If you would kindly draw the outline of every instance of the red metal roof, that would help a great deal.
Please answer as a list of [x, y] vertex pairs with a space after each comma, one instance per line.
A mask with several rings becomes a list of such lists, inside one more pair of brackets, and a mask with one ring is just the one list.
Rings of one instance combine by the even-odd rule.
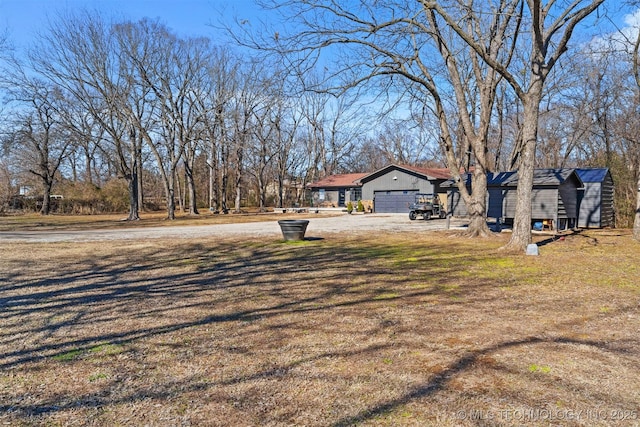
[[403, 165], [400, 167], [414, 171], [423, 174], [432, 178], [441, 179], [451, 179], [451, 174], [448, 168], [425, 168], [413, 166]]
[[367, 177], [372, 177], [386, 170], [396, 168], [415, 172], [424, 176], [430, 179], [442, 179], [446, 180], [451, 178], [451, 174], [447, 168], [427, 168], [405, 165], [390, 164], [379, 170], [371, 173], [363, 173], [345, 174], [331, 175], [312, 183], [308, 184], [308, 188], [329, 188], [352, 187], [361, 186], [361, 179]]
[[351, 174], [343, 174], [331, 175], [324, 178], [320, 180], [308, 184], [307, 186], [311, 188], [321, 188], [344, 187], [355, 187], [361, 185], [354, 182], [369, 174], [365, 173], [353, 173]]

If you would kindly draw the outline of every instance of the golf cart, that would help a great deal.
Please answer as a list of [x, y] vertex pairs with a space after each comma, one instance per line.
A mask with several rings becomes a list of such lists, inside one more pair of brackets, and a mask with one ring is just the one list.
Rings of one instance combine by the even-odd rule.
[[415, 220], [420, 214], [424, 220], [428, 220], [435, 216], [435, 217], [444, 218], [446, 217], [446, 212], [444, 206], [442, 206], [438, 196], [433, 194], [417, 193], [415, 197], [414, 203], [409, 206], [410, 211], [409, 216], [410, 220]]

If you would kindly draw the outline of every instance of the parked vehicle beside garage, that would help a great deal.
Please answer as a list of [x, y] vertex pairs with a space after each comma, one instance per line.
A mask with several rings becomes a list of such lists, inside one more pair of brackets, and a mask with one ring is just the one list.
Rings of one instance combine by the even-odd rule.
[[438, 196], [433, 194], [416, 193], [414, 202], [409, 207], [410, 210], [409, 215], [410, 220], [415, 220], [420, 215], [424, 220], [428, 220], [433, 217], [446, 218], [446, 212], [440, 201]]

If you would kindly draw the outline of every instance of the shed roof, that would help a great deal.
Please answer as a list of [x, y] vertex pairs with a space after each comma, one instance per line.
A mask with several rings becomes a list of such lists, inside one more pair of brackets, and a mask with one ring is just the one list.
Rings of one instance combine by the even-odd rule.
[[[487, 185], [502, 185], [500, 184], [508, 179], [517, 172], [487, 172]], [[464, 173], [460, 175], [462, 180], [466, 182], [467, 186], [470, 186], [472, 182], [472, 174], [468, 173]], [[443, 188], [455, 187], [457, 182], [453, 179], [449, 179], [440, 185]]]
[[517, 179], [517, 171], [512, 171], [508, 172], [491, 172], [487, 174], [487, 186], [498, 185], [504, 185], [504, 183], [508, 182], [513, 179], [515, 174]]
[[[533, 184], [540, 186], [549, 185], [551, 186], [560, 185], [566, 181], [575, 171], [579, 182], [582, 178], [577, 174], [577, 170], [569, 168], [563, 168], [559, 169], [534, 169]], [[487, 186], [517, 186], [518, 182], [518, 171], [510, 171], [508, 172], [491, 172], [487, 173]], [[440, 185], [442, 187], [455, 187], [455, 182], [451, 179]], [[466, 180], [467, 185], [471, 185], [471, 174], [462, 174], [462, 179]]]
[[353, 173], [351, 174], [342, 174], [330, 175], [324, 178], [314, 182], [307, 185], [307, 187], [312, 188], [340, 188], [357, 187], [361, 185], [357, 181], [369, 174], [363, 173]]
[[[548, 185], [550, 186], [561, 185], [575, 173], [575, 169], [565, 168], [560, 169], [534, 169], [533, 185]], [[503, 172], [491, 174], [488, 178], [488, 185], [493, 186], [518, 186], [518, 172]], [[580, 182], [580, 178], [576, 175]]]
[[583, 183], [593, 183], [604, 182], [606, 177], [609, 172], [609, 168], [580, 168], [575, 170]]

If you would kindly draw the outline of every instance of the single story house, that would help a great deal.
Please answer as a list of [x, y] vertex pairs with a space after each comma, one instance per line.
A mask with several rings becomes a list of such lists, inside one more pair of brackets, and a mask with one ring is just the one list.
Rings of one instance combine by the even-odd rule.
[[578, 227], [585, 228], [594, 228], [611, 227], [615, 226], [614, 199], [614, 183], [610, 172], [608, 168], [592, 168], [588, 169], [575, 169], [583, 184], [583, 188], [578, 190], [578, 202], [579, 206], [578, 223]]
[[368, 174], [365, 173], [355, 173], [351, 174], [341, 174], [331, 175], [312, 183], [306, 185], [311, 191], [311, 195], [314, 206], [340, 207], [344, 207], [349, 201], [356, 202], [362, 198], [361, 191], [361, 186], [357, 181]]
[[345, 206], [348, 201], [354, 202], [361, 200], [375, 212], [382, 213], [409, 213], [408, 205], [413, 202], [416, 193], [428, 193], [439, 194], [443, 200], [446, 196], [446, 191], [440, 188], [440, 184], [450, 178], [450, 174], [447, 168], [423, 168], [403, 165], [391, 164], [371, 173], [334, 175], [307, 185], [311, 189], [314, 203], [318, 205], [329, 202], [333, 203], [335, 207]]

